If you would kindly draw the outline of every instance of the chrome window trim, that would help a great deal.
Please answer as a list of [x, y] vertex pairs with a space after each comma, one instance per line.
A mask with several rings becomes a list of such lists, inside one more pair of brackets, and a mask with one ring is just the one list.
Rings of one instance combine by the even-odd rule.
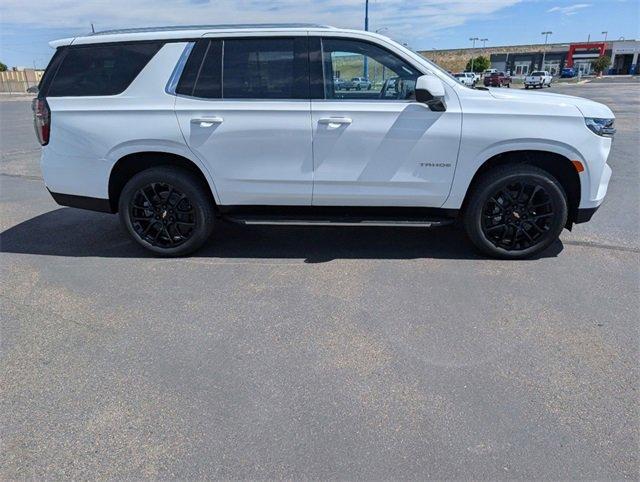
[[176, 95], [176, 91], [177, 85], [185, 67], [187, 61], [195, 44], [195, 40], [187, 43], [179, 59], [165, 88], [165, 92], [171, 95]]

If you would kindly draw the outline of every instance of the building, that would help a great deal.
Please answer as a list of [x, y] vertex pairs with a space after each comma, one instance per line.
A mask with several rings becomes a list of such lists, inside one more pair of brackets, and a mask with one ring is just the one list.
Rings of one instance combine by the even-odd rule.
[[632, 40], [628, 41], [613, 41], [611, 61], [611, 74], [640, 74], [640, 65], [638, 64], [640, 51], [640, 41]]
[[640, 69], [638, 65], [638, 57], [640, 50], [640, 40], [619, 41], [554, 44], [539, 44], [468, 49], [457, 49], [422, 51], [419, 53], [446, 69], [455, 72], [463, 71], [470, 58], [482, 55], [490, 58], [492, 68], [508, 72], [515, 76], [523, 76], [534, 70], [546, 70], [557, 76], [564, 67], [572, 67], [583, 75], [588, 75], [592, 73], [591, 62], [603, 54], [611, 57], [611, 65], [607, 73], [614, 75], [621, 74], [633, 74], [640, 73]]

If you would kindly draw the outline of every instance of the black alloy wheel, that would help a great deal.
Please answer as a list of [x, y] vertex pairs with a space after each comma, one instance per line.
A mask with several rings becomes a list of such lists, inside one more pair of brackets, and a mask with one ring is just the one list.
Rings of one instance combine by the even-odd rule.
[[162, 248], [177, 247], [186, 242], [191, 236], [195, 230], [197, 221], [195, 214], [195, 209], [186, 195], [170, 184], [161, 182], [147, 184], [138, 189], [129, 205], [129, 215], [134, 229], [140, 238], [153, 246]]
[[485, 236], [494, 246], [509, 250], [521, 250], [529, 248], [539, 242], [550, 229], [552, 219], [555, 213], [551, 198], [543, 186], [533, 181], [525, 179], [515, 179], [508, 184], [502, 186], [497, 190], [486, 200], [482, 213], [482, 229]]
[[120, 196], [119, 207], [121, 221], [134, 240], [150, 251], [162, 256], [182, 256], [193, 252], [205, 243], [212, 232], [215, 216], [213, 199], [207, 185], [195, 173], [176, 167], [154, 167], [138, 173], [127, 182]]
[[491, 256], [509, 259], [525, 258], [543, 250], [558, 238], [567, 221], [568, 207], [566, 195], [562, 187], [551, 174], [534, 166], [521, 164], [497, 168], [485, 174], [474, 187], [464, 214], [464, 225], [470, 239], [483, 252]]

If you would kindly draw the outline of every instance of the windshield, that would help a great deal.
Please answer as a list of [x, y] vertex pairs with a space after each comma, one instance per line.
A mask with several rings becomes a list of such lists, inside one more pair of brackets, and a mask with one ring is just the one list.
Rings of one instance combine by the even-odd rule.
[[464, 74], [454, 74], [454, 77], [458, 78], [462, 78], [467, 76]]

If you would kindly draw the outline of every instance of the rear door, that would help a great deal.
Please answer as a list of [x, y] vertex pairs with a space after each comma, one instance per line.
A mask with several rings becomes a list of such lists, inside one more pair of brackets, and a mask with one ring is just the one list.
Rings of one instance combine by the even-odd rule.
[[[407, 206], [440, 207], [446, 199], [452, 182], [458, 152], [461, 129], [461, 112], [457, 95], [447, 85], [447, 112], [434, 112], [426, 105], [415, 101], [415, 82], [422, 72], [389, 50], [367, 41], [341, 37], [309, 38], [312, 48], [311, 77], [314, 94], [312, 105], [314, 172], [313, 204], [347, 206]], [[338, 76], [353, 78], [357, 76], [368, 78], [372, 87], [360, 91], [348, 90], [334, 84], [333, 79]], [[318, 94], [315, 88], [316, 83], [322, 84]]]
[[313, 175], [308, 66], [308, 44], [306, 36], [292, 37], [213, 38], [200, 40], [195, 44], [176, 88], [177, 97], [175, 109], [182, 132], [189, 147], [208, 167], [223, 205], [311, 205]]

